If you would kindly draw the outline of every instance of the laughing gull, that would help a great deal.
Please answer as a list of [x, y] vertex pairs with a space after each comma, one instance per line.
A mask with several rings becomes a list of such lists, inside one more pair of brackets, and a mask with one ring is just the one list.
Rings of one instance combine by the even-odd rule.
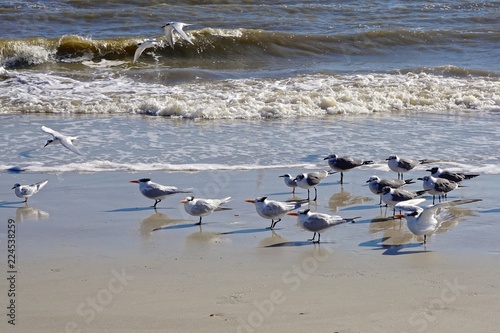
[[295, 180], [299, 188], [307, 189], [308, 193], [308, 197], [307, 200], [310, 200], [310, 195], [309, 190], [312, 186], [315, 191], [315, 196], [313, 201], [317, 201], [317, 190], [316, 186], [319, 185], [322, 180], [333, 172], [327, 171], [319, 171], [317, 172], [302, 173], [296, 176]]
[[[400, 202], [409, 200], [414, 199], [426, 193], [428, 191], [424, 190], [413, 192], [401, 188], [395, 189], [387, 186], [382, 189], [382, 200], [387, 206], [391, 206], [395, 207], [396, 204]], [[395, 215], [395, 209], [394, 207], [393, 215]]]
[[442, 178], [458, 183], [462, 181], [467, 179], [471, 179], [479, 176], [479, 174], [467, 174], [458, 172], [454, 172], [446, 170], [444, 170], [438, 167], [434, 167], [425, 171], [431, 172], [431, 175], [436, 178]]
[[423, 186], [424, 190], [427, 190], [429, 194], [433, 195], [433, 205], [435, 202], [435, 196], [438, 196], [439, 201], [446, 198], [447, 193], [459, 187], [458, 183], [456, 183], [444, 178], [435, 178], [431, 176], [425, 176], [417, 179], [423, 181]]
[[418, 206], [418, 204], [425, 201], [425, 199], [416, 199], [396, 204], [396, 208], [407, 211], [404, 215], [396, 215], [397, 218], [405, 218], [407, 221], [407, 226], [412, 233], [418, 236], [424, 236], [424, 240], [423, 243], [426, 244], [427, 235], [436, 231], [440, 226], [450, 215], [446, 210], [440, 211], [441, 208], [471, 203], [481, 201], [481, 199], [463, 199], [444, 202], [434, 205], [430, 205], [424, 208]]
[[372, 193], [380, 196], [380, 200], [379, 205], [383, 204], [382, 203], [381, 192], [382, 194], [382, 189], [387, 186], [395, 189], [410, 184], [415, 183], [412, 179], [404, 180], [382, 179], [381, 179], [377, 176], [373, 175], [365, 182], [368, 183], [369, 188]]
[[324, 160], [328, 160], [329, 167], [336, 171], [341, 173], [340, 183], [343, 184], [343, 172], [351, 171], [352, 169], [360, 166], [369, 164], [373, 164], [373, 161], [365, 161], [360, 159], [349, 157], [340, 157], [336, 154], [332, 154], [324, 158]]
[[179, 189], [173, 186], [166, 186], [158, 184], [153, 182], [148, 178], [144, 178], [137, 180], [132, 180], [129, 182], [139, 184], [139, 189], [142, 194], [148, 198], [156, 201], [152, 207], [156, 209], [156, 205], [162, 200], [172, 195], [180, 193], [192, 193], [192, 189]]
[[202, 217], [210, 214], [215, 211], [222, 210], [225, 209], [220, 207], [220, 206], [230, 201], [231, 197], [227, 197], [223, 199], [210, 199], [194, 198], [194, 196], [189, 196], [182, 200], [181, 199], [181, 203], [184, 203], [184, 207], [186, 212], [191, 215], [200, 217], [199, 222], [195, 225], [201, 225], [202, 221]]
[[283, 202], [272, 200], [268, 200], [267, 197], [261, 197], [251, 200], [244, 200], [250, 203], [254, 203], [257, 213], [262, 217], [266, 219], [271, 219], [271, 225], [266, 229], [274, 229], [275, 225], [282, 220], [280, 217], [285, 215], [293, 210], [300, 208], [301, 204], [297, 202]]
[[410, 159], [402, 158], [396, 155], [392, 155], [386, 159], [388, 162], [388, 167], [393, 171], [398, 173], [398, 179], [404, 179], [403, 175], [404, 173], [409, 171], [416, 167], [416, 166], [427, 162], [428, 161], [424, 159], [422, 160], [414, 160]]
[[[341, 216], [331, 215], [319, 213], [314, 213], [309, 210], [311, 209], [307, 209], [296, 212], [291, 212], [286, 215], [297, 216], [299, 224], [302, 228], [308, 231], [314, 232], [313, 238], [308, 240], [314, 243], [320, 243], [321, 232], [331, 227], [346, 223], [354, 223], [358, 217], [350, 218], [342, 218]], [[315, 241], [316, 234], [318, 234], [318, 239], [319, 240]]]

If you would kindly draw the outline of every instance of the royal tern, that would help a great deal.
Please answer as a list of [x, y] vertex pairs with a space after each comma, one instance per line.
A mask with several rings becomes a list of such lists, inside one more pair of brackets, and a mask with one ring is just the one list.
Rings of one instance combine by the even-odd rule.
[[328, 165], [335, 171], [340, 172], [341, 176], [340, 183], [343, 184], [343, 172], [346, 172], [363, 165], [373, 164], [373, 161], [365, 161], [360, 159], [349, 157], [341, 157], [335, 154], [332, 154], [324, 158], [324, 160], [328, 160]]
[[208, 215], [217, 210], [223, 210], [220, 206], [230, 201], [231, 197], [227, 197], [223, 199], [208, 199], [194, 198], [194, 196], [189, 196], [184, 199], [180, 201], [184, 204], [185, 211], [189, 214], [193, 216], [199, 216], [200, 218], [198, 223], [195, 224], [201, 225], [202, 221], [202, 217]]
[[180, 193], [192, 193], [192, 189], [179, 189], [173, 186], [166, 186], [158, 184], [153, 182], [148, 178], [143, 178], [138, 180], [132, 180], [129, 182], [139, 184], [139, 188], [141, 193], [147, 198], [155, 200], [155, 204], [152, 207], [156, 208], [156, 205], [162, 200], [172, 195]]
[[[395, 205], [400, 202], [415, 199], [420, 196], [426, 193], [425, 190], [413, 192], [400, 188], [394, 189], [388, 186], [387, 186], [382, 189], [382, 200], [387, 206], [391, 206], [395, 207]], [[395, 215], [395, 208], [394, 209], [393, 215]]]
[[403, 179], [403, 175], [404, 173], [409, 171], [416, 167], [418, 165], [423, 164], [427, 162], [424, 158], [424, 160], [415, 160], [404, 158], [400, 158], [399, 156], [395, 155], [391, 155], [386, 159], [388, 162], [388, 167], [393, 171], [398, 173], [398, 179]]
[[253, 200], [244, 200], [247, 202], [254, 203], [257, 213], [262, 217], [266, 219], [271, 219], [271, 225], [267, 229], [274, 229], [275, 225], [281, 221], [281, 217], [293, 210], [300, 208], [301, 204], [297, 202], [283, 202], [272, 200], [268, 200], [267, 197], [260, 197]]
[[278, 176], [285, 179], [284, 180], [285, 185], [292, 188], [292, 194], [296, 193], [295, 192], [296, 187], [298, 186], [297, 183], [293, 177], [289, 174], [286, 174]]
[[446, 198], [447, 193], [459, 187], [460, 186], [456, 183], [444, 178], [435, 178], [431, 176], [425, 176], [417, 179], [423, 181], [423, 186], [424, 190], [427, 190], [429, 194], [433, 195], [433, 205], [435, 202], [435, 197], [437, 194], [439, 202], [440, 200]]
[[[308, 240], [314, 243], [320, 243], [320, 232], [332, 227], [338, 225], [346, 223], [354, 223], [358, 217], [352, 218], [342, 218], [341, 216], [331, 215], [320, 213], [315, 213], [307, 209], [296, 212], [291, 212], [286, 215], [297, 216], [299, 224], [302, 228], [308, 231], [314, 232], [313, 238]], [[316, 234], [318, 234], [318, 239], [319, 240], [315, 241]]]
[[388, 186], [395, 189], [398, 188], [402, 187], [409, 184], [415, 183], [412, 179], [404, 180], [382, 179], [381, 179], [377, 176], [373, 175], [365, 182], [369, 184], [368, 185], [370, 190], [373, 194], [380, 195], [380, 200], [379, 204], [380, 206], [382, 204], [382, 200], [381, 196], [382, 190], [384, 187]]
[[310, 195], [309, 190], [312, 186], [315, 191], [315, 196], [313, 201], [317, 201], [317, 190], [316, 186], [319, 185], [322, 180], [333, 172], [327, 171], [320, 171], [316, 172], [302, 173], [297, 175], [294, 181], [296, 181], [298, 187], [308, 190], [308, 196], [307, 200], [310, 200]]
[[64, 135], [45, 126], [41, 126], [41, 130], [52, 135], [54, 137], [51, 139], [47, 140], [46, 144], [43, 146], [45, 147], [48, 145], [55, 144], [59, 144], [59, 143], [64, 146], [64, 147], [77, 154], [82, 155], [84, 155], [73, 145], [73, 141], [77, 139], [77, 137], [72, 137]]
[[136, 45], [138, 46], [137, 48], [134, 55], [133, 63], [135, 63], [144, 51], [149, 48], [155, 48], [161, 45], [162, 44], [158, 41], [154, 40], [146, 40], [148, 41], [141, 42]]
[[436, 178], [442, 178], [458, 183], [464, 181], [462, 180], [471, 179], [479, 176], [479, 174], [468, 174], [457, 172], [455, 172], [444, 170], [438, 167], [434, 167], [425, 171], [431, 172], [431, 175]]
[[167, 44], [173, 48], [174, 48], [173, 36], [173, 32], [174, 30], [185, 40], [191, 44], [194, 45], [194, 44], [190, 39], [185, 33], [182, 29], [186, 26], [193, 25], [180, 22], [170, 22], [161, 27], [164, 28], [165, 35], [167, 40]]
[[426, 244], [427, 235], [436, 231], [449, 214], [444, 214], [438, 210], [442, 208], [481, 201], [481, 199], [462, 199], [444, 202], [434, 205], [430, 205], [424, 208], [417, 205], [426, 199], [416, 199], [396, 204], [396, 208], [407, 211], [406, 213], [401, 215], [399, 214], [394, 217], [405, 218], [407, 221], [407, 226], [412, 233], [418, 236], [424, 236], [424, 244]]
[[16, 183], [12, 189], [15, 189], [15, 195], [20, 198], [24, 198], [24, 202], [27, 203], [29, 197], [30, 197], [39, 192], [48, 182], [48, 180], [44, 180], [44, 181], [29, 185], [22, 185], [18, 183]]

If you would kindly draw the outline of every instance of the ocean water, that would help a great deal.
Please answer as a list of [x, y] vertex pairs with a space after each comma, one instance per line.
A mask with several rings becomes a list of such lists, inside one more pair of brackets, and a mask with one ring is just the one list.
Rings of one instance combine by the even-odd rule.
[[[393, 154], [414, 158], [432, 158], [448, 167], [485, 173], [500, 173], [498, 153], [500, 98], [500, 22], [498, 1], [453, 1], [436, 3], [427, 1], [380, 1], [362, 2], [340, 1], [246, 1], [235, 3], [228, 1], [126, 1], [101, 3], [93, 1], [4, 1], [0, 6], [0, 83], [1, 171], [64, 172], [73, 171], [94, 172], [120, 170], [140, 171], [157, 170], [231, 170], [286, 167], [301, 168], [327, 167], [321, 157], [334, 153], [356, 156], [376, 160], [375, 168], [386, 170], [384, 159]], [[185, 28], [194, 45], [177, 38], [174, 49], [165, 45], [154, 50], [146, 50], [136, 63], [132, 62], [137, 43], [149, 39], [164, 40], [162, 25], [170, 20], [193, 24]], [[42, 147], [48, 136], [39, 129], [43, 125], [79, 138], [76, 143], [85, 155], [78, 156], [60, 147]]]

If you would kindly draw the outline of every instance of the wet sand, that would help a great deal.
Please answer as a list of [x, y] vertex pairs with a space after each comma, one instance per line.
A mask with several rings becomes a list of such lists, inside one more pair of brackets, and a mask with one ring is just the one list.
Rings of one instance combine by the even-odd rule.
[[[457, 218], [447, 223], [422, 246], [422, 239], [409, 233], [405, 222], [388, 218], [391, 212], [377, 206], [378, 200], [364, 183], [373, 173], [383, 177], [395, 177], [392, 173], [365, 167], [345, 174], [345, 185], [339, 186], [339, 175], [331, 175], [318, 189], [318, 202], [309, 207], [314, 210], [348, 217], [361, 216], [357, 223], [338, 226], [322, 234], [322, 243], [316, 246], [306, 240], [313, 235], [300, 229], [294, 217], [284, 217], [274, 231], [264, 229], [270, 224], [256, 214], [254, 206], [243, 201], [264, 195], [277, 200], [288, 200], [291, 195], [278, 175], [285, 173], [297, 174], [303, 170], [270, 170], [184, 173], [123, 173], [4, 174], [0, 207], [5, 224], [1, 231], [2, 265], [1, 293], [2, 307], [7, 315], [7, 220], [16, 219], [16, 326], [9, 325], [7, 316], [0, 323], [3, 332], [264, 332], [279, 331], [300, 332], [310, 329], [320, 332], [445, 332], [467, 331], [496, 332], [500, 322], [496, 312], [500, 305], [497, 281], [500, 271], [498, 263], [500, 229], [497, 222], [500, 214], [496, 198], [499, 175], [483, 175], [466, 183], [464, 188], [450, 193], [449, 200], [460, 198], [479, 198], [483, 201], [454, 209]], [[155, 212], [150, 206], [154, 203], [140, 194], [137, 186], [128, 180], [149, 177], [162, 184], [193, 188], [196, 197], [233, 197], [226, 210], [204, 217], [202, 227], [194, 226], [198, 218], [187, 215], [179, 202], [184, 195], [177, 195], [160, 202]], [[50, 183], [25, 206], [9, 190], [15, 182], [30, 182], [48, 178]], [[407, 176], [414, 178], [427, 174], [420, 169]], [[298, 188], [297, 196], [303, 198], [307, 192]], [[418, 182], [408, 189], [422, 189]]]

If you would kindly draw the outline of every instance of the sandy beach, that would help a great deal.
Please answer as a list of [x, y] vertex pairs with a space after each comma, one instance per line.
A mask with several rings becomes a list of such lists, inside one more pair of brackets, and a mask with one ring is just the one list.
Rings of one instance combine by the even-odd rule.
[[[461, 198], [480, 198], [484, 201], [457, 208], [454, 214], [458, 217], [429, 239], [426, 246], [407, 229], [405, 221], [389, 219], [364, 183], [374, 172], [382, 177], [393, 177], [393, 173], [378, 171], [365, 167], [345, 174], [345, 185], [339, 185], [339, 175], [330, 175], [318, 189], [318, 203], [309, 205], [312, 210], [349, 217], [361, 216], [357, 223], [338, 226], [322, 234], [322, 243], [316, 246], [306, 240], [313, 235], [298, 228], [295, 217], [286, 216], [273, 231], [265, 229], [270, 223], [258, 216], [253, 205], [243, 201], [264, 195], [277, 200], [288, 200], [292, 194], [277, 175], [300, 170], [269, 170], [183, 173], [127, 173], [123, 172], [43, 174], [13, 174], [3, 178], [21, 182], [47, 178], [50, 182], [44, 190], [30, 199], [28, 208], [18, 201], [7, 184], [3, 184], [1, 209], [4, 222], [0, 242], [3, 249], [1, 291], [2, 307], [6, 313], [8, 281], [6, 219], [16, 219], [16, 326], [9, 324], [7, 315], [1, 322], [2, 331], [43, 332], [269, 332], [278, 331], [301, 332], [312, 328], [319, 332], [446, 332], [469, 331], [494, 332], [500, 323], [497, 314], [500, 293], [496, 284], [500, 270], [497, 262], [500, 249], [496, 241], [500, 233], [497, 224], [499, 213], [495, 199], [497, 175], [482, 175], [448, 196], [450, 200]], [[197, 197], [233, 197], [228, 205], [232, 210], [221, 211], [205, 217], [203, 226], [194, 226], [198, 218], [187, 215], [179, 202], [184, 195], [177, 195], [160, 202], [156, 212], [150, 207], [153, 202], [140, 195], [137, 185], [127, 181], [148, 176], [159, 183], [192, 188]], [[412, 178], [426, 174], [422, 169], [412, 172]], [[297, 197], [305, 198], [305, 190], [297, 189]], [[416, 182], [409, 189], [420, 189], [421, 183]]]

